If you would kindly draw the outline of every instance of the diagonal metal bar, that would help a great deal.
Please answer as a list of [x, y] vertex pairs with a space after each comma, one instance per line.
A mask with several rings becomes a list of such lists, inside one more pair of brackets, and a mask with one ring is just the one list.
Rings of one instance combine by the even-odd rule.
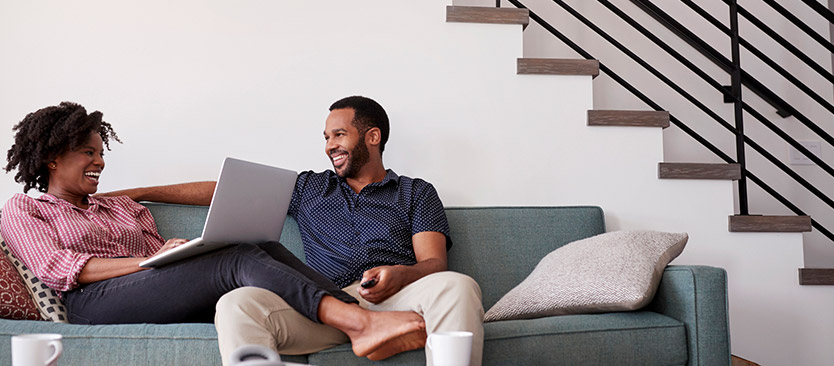
[[834, 13], [829, 9], [823, 5], [817, 0], [800, 0], [803, 2], [831, 23], [834, 23]]
[[803, 21], [797, 17], [791, 12], [780, 5], [774, 0], [762, 0], [768, 5], [809, 36], [830, 52], [834, 53], [834, 45], [811, 28]]
[[[742, 6], [738, 6], [738, 13], [774, 40], [824, 78], [830, 82], [834, 83], [834, 75], [814, 61], [790, 42], [785, 39], [775, 31], [744, 8]], [[730, 0], [724, 0], [724, 2], [729, 4]]]
[[[805, 212], [788, 200], [774, 189], [768, 185], [762, 180], [756, 176], [751, 172], [745, 170], [744, 174], [753, 182], [785, 206], [796, 214], [802, 216], [806, 216]], [[812, 226], [825, 236], [830, 240], [834, 241], [834, 234], [817, 221], [812, 218]]]

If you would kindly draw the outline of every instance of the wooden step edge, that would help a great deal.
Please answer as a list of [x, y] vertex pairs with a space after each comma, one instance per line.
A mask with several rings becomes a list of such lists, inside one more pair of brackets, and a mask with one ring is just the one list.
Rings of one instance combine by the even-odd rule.
[[762, 215], [733, 215], [729, 216], [728, 225], [730, 232], [811, 232], [812, 228], [811, 216], [784, 216]]
[[505, 24], [519, 24], [526, 28], [529, 23], [529, 9], [507, 8], [481, 7], [457, 6], [447, 6], [446, 22], [474, 23]]
[[734, 355], [731, 355], [731, 365], [729, 366], [760, 366], [759, 364]]
[[692, 163], [659, 163], [658, 168], [658, 179], [697, 179], [720, 180], [738, 180], [741, 176], [740, 164], [714, 164]]
[[834, 285], [834, 268], [799, 268], [799, 279], [800, 285]]
[[588, 110], [588, 126], [618, 126], [641, 127], [654, 127], [667, 128], [670, 124], [670, 113], [667, 111], [649, 111], [627, 110]]
[[517, 62], [517, 74], [557, 75], [586, 75], [595, 77], [599, 75], [599, 64], [598, 60], [575, 59], [560, 59], [538, 58], [519, 58]]

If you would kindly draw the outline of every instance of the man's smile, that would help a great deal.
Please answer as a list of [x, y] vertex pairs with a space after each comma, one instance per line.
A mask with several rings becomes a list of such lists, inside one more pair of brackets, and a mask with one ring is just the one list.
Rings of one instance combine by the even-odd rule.
[[338, 166], [342, 165], [348, 156], [347, 152], [342, 151], [339, 151], [331, 153], [331, 158], [333, 165], [337, 167]]

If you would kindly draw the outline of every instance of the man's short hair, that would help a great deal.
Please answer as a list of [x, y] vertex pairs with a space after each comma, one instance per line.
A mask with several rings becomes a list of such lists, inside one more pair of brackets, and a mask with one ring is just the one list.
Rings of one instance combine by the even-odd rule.
[[371, 128], [376, 127], [380, 129], [381, 133], [380, 153], [382, 153], [389, 136], [389, 120], [387, 114], [381, 105], [375, 101], [369, 98], [361, 96], [350, 96], [339, 100], [332, 104], [329, 109], [331, 111], [338, 109], [342, 109], [349, 108], [354, 110], [354, 117], [352, 121], [353, 126], [363, 133]]

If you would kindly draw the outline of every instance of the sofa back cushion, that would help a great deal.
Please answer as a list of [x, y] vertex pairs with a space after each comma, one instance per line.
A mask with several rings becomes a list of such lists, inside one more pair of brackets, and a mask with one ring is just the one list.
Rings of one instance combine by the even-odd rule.
[[489, 309], [506, 293], [524, 280], [546, 254], [568, 243], [605, 232], [603, 213], [599, 207], [489, 207], [485, 208], [450, 208], [446, 210], [450, 226], [453, 245], [448, 254], [449, 266], [451, 270], [467, 274], [477, 281], [482, 290], [484, 309]]
[[[602, 208], [583, 206], [579, 207], [494, 207], [446, 208], [453, 245], [448, 253], [449, 269], [472, 276], [482, 288], [484, 308], [489, 309], [507, 292], [524, 280], [546, 254], [568, 243], [606, 232]], [[165, 238], [177, 237], [191, 239], [201, 235], [208, 207], [144, 203], [151, 211], [156, 221], [160, 234]], [[304, 256], [299, 230], [294, 219], [288, 217], [280, 240], [290, 251], [303, 260]]]

